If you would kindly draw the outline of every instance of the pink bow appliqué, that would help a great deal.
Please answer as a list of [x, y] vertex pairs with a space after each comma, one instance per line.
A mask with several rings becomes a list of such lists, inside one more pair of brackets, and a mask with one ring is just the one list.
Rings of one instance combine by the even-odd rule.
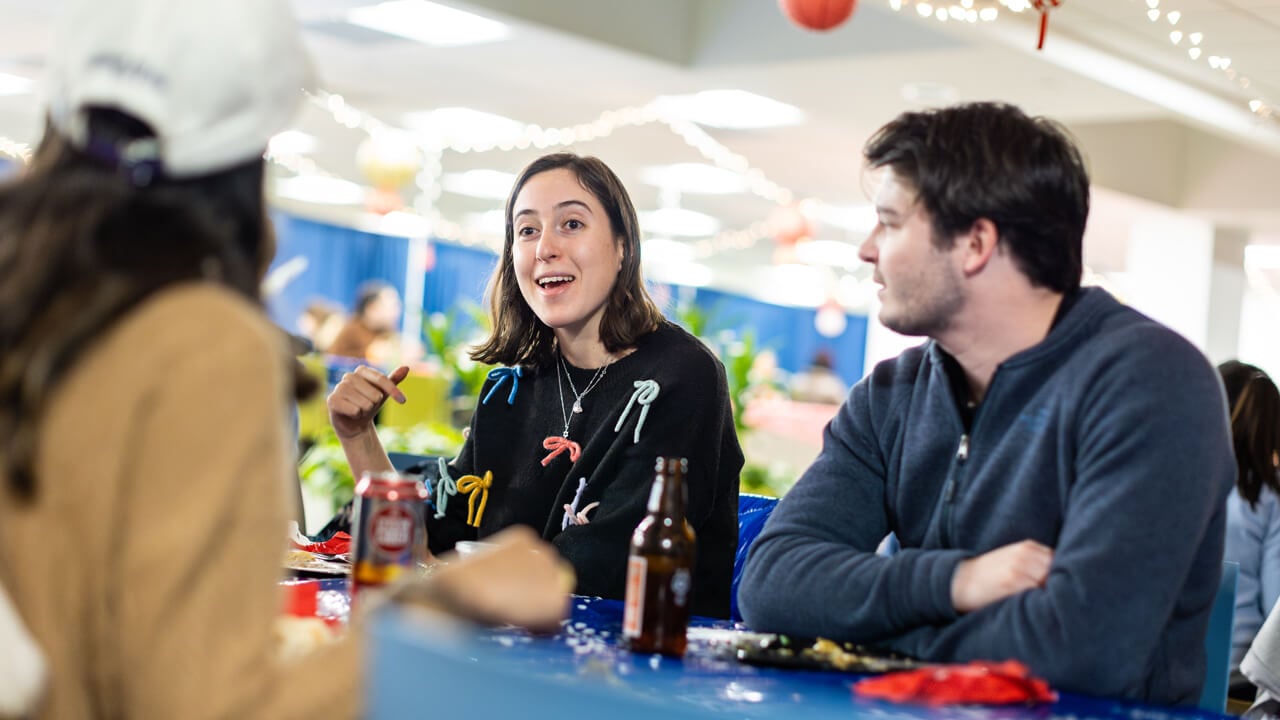
[[543, 442], [543, 448], [552, 452], [541, 461], [541, 465], [545, 467], [557, 456], [567, 451], [571, 462], [576, 462], [579, 458], [581, 454], [581, 447], [578, 443], [561, 436], [549, 436]]

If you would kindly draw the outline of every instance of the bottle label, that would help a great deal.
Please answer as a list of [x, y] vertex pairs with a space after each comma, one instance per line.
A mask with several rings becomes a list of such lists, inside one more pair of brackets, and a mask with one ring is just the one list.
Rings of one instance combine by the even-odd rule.
[[646, 580], [647, 576], [647, 559], [641, 556], [630, 556], [628, 563], [628, 569], [624, 609], [623, 630], [624, 637], [631, 638], [639, 637], [641, 633]]

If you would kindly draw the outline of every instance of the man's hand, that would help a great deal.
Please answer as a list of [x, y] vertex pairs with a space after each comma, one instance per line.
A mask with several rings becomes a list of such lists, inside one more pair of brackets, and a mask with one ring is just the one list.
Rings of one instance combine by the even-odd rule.
[[979, 556], [962, 561], [954, 572], [951, 585], [952, 603], [959, 613], [968, 613], [1027, 590], [1043, 586], [1048, 576], [1053, 557], [1052, 549], [1032, 540], [1025, 540], [995, 549]]

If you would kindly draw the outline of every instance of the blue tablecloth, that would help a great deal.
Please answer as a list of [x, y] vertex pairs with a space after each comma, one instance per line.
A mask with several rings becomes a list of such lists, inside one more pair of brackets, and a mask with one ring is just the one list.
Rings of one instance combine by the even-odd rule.
[[[571, 618], [555, 636], [535, 636], [516, 629], [471, 629], [410, 609], [387, 607], [375, 619], [370, 642], [369, 708], [371, 718], [427, 717], [508, 718], [567, 718], [581, 713], [601, 714], [604, 720], [629, 720], [633, 718], [873, 718], [877, 720], [1170, 720], [1225, 717], [1192, 709], [1171, 709], [1064, 694], [1056, 704], [1027, 707], [972, 707], [933, 709], [856, 699], [850, 689], [858, 675], [752, 666], [738, 663], [712, 633], [693, 629], [687, 656], [681, 660], [652, 655], [634, 655], [620, 647], [621, 602], [575, 597]], [[728, 623], [695, 619], [694, 628], [730, 628]]]

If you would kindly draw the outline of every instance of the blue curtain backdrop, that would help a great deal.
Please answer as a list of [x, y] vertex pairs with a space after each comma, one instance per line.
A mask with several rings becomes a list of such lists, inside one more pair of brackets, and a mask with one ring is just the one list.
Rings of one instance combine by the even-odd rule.
[[815, 328], [816, 309], [780, 306], [713, 289], [698, 288], [694, 296], [693, 303], [708, 316], [707, 334], [714, 336], [718, 332], [730, 330], [740, 337], [747, 331], [753, 332], [757, 351], [768, 349], [775, 353], [779, 368], [791, 374], [806, 369], [820, 350], [825, 350], [834, 358], [834, 371], [850, 384], [862, 378], [867, 328], [867, 317], [846, 314], [847, 324], [843, 334], [830, 338], [822, 336]]
[[[404, 295], [409, 241], [402, 237], [386, 236], [299, 218], [277, 211], [272, 216], [278, 239], [278, 249], [272, 270], [298, 256], [307, 258], [307, 268], [268, 302], [270, 316], [278, 324], [296, 333], [296, 320], [310, 301], [324, 298], [349, 310], [354, 301], [357, 288], [368, 279], [388, 282]], [[423, 303], [423, 317], [457, 308], [460, 322], [470, 322], [461, 309], [466, 302], [481, 304], [486, 283], [497, 257], [489, 251], [433, 242], [430, 247], [435, 259], [432, 268], [426, 275]]]
[[447, 313], [454, 311], [454, 329], [462, 338], [471, 335], [475, 326], [470, 313], [464, 310], [471, 306], [478, 307], [482, 305], [485, 287], [498, 259], [496, 255], [486, 250], [433, 242], [431, 247], [435, 257], [434, 267], [428, 274], [424, 285], [423, 312], [424, 319], [435, 313]]
[[393, 286], [403, 295], [407, 265], [408, 239], [400, 237], [391, 237], [299, 218], [276, 211], [272, 216], [277, 235], [278, 250], [271, 269], [298, 256], [307, 258], [307, 268], [267, 303], [270, 315], [276, 323], [292, 332], [298, 332], [296, 321], [309, 302], [315, 299], [325, 299], [349, 310], [355, 299], [356, 290], [360, 284], [368, 280], [381, 280]]
[[[276, 211], [273, 215], [279, 247], [273, 268], [298, 256], [307, 258], [307, 268], [267, 303], [270, 314], [277, 324], [296, 332], [296, 320], [311, 299], [323, 298], [349, 308], [359, 284], [375, 278], [391, 284], [403, 294], [407, 266], [408, 240], [307, 220]], [[774, 305], [727, 292], [701, 288], [670, 288], [653, 294], [691, 302], [708, 316], [708, 335], [731, 331], [741, 338], [747, 330], [754, 334], [757, 349], [770, 349], [776, 354], [779, 368], [792, 374], [807, 368], [819, 350], [827, 350], [835, 360], [835, 371], [850, 384], [862, 377], [867, 318], [848, 314], [846, 331], [834, 338], [823, 337], [815, 329], [816, 310]], [[485, 250], [431, 242], [435, 262], [425, 278], [423, 317], [453, 310], [458, 323], [471, 323], [464, 306], [483, 303], [483, 291], [498, 257]], [[671, 315], [672, 302], [662, 309]]]

